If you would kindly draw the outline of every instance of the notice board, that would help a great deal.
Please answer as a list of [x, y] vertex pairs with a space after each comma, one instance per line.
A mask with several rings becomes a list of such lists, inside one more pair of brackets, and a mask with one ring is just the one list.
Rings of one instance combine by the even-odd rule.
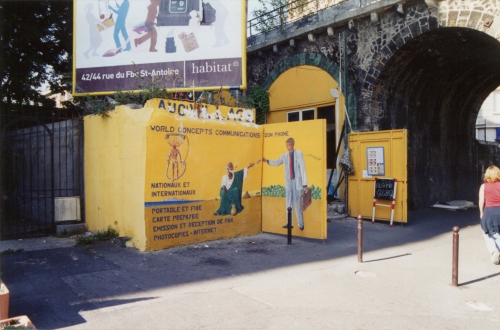
[[394, 190], [396, 187], [394, 179], [384, 179], [376, 178], [375, 181], [374, 199], [385, 200], [392, 200], [394, 195]]
[[[372, 132], [350, 133], [348, 139], [348, 145], [351, 150], [351, 158], [355, 173], [348, 178], [348, 214], [353, 217], [360, 215], [367, 219], [372, 217], [374, 194], [376, 194], [375, 184], [377, 179], [395, 179], [397, 180], [396, 197], [394, 212], [394, 222], [407, 223], [407, 130], [389, 130]], [[376, 219], [390, 221], [391, 217], [391, 208], [377, 208]], [[377, 202], [390, 204], [393, 199], [386, 196], [390, 190], [389, 186], [384, 185], [384, 190], [379, 192], [382, 198], [378, 198]], [[385, 184], [388, 180], [384, 180], [379, 182]], [[370, 174], [377, 172], [376, 176]], [[375, 156], [372, 151], [377, 152]]]

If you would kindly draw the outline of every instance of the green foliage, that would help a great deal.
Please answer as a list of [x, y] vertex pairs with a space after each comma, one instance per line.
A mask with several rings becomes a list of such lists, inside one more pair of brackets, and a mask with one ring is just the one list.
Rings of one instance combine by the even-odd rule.
[[66, 238], [70, 237], [84, 234], [86, 231], [85, 227], [80, 229], [71, 230], [68, 232], [65, 228], [64, 231], [61, 233], [56, 235], [56, 237], [62, 238]]
[[78, 246], [85, 246], [87, 250], [91, 247], [91, 245], [95, 240], [93, 236], [92, 235], [90, 236], [80, 236], [76, 237], [75, 241], [75, 245]]
[[[311, 14], [317, 9], [320, 2], [326, 0], [258, 0], [262, 8], [254, 10], [253, 14], [257, 22], [255, 27], [258, 32], [265, 33], [278, 28], [282, 30], [284, 29], [284, 25], [290, 20], [301, 16], [305, 16]], [[330, 3], [332, 0], [328, 0]]]
[[270, 112], [269, 103], [269, 95], [267, 91], [259, 85], [255, 85], [248, 93], [248, 101], [249, 106], [256, 109], [256, 123], [260, 125], [266, 123], [266, 114]]
[[113, 104], [109, 98], [102, 96], [94, 96], [86, 95], [79, 97], [74, 97], [73, 101], [75, 105], [80, 106], [83, 110], [84, 115], [99, 115], [103, 117], [109, 117], [108, 112], [114, 109], [115, 105]]
[[254, 10], [253, 14], [256, 17], [257, 21], [256, 29], [260, 32], [264, 33], [272, 30], [279, 27], [281, 28], [286, 21], [288, 16], [287, 11], [285, 7], [291, 0], [258, 0], [262, 8]]
[[14, 1], [0, 1], [0, 90], [0, 103], [19, 105], [54, 106], [54, 101], [47, 98], [41, 94], [40, 88], [47, 83], [52, 93], [59, 93], [71, 89], [73, 30], [73, 1], [47, 0], [43, 1], [21, 0]]
[[109, 116], [108, 112], [114, 109], [118, 105], [123, 105], [138, 104], [142, 106], [149, 100], [155, 98], [172, 98], [172, 93], [168, 92], [164, 87], [165, 83], [163, 80], [159, 80], [153, 79], [149, 80], [142, 78], [137, 78], [134, 91], [123, 91], [119, 89], [116, 90], [112, 98], [107, 96], [92, 96], [88, 95], [82, 96], [75, 96], [73, 102], [78, 106], [83, 109], [85, 115], [99, 115], [105, 117]]
[[99, 241], [106, 241], [110, 239], [118, 237], [118, 232], [110, 226], [104, 231], [103, 232], [99, 231], [96, 233], [89, 236], [78, 236], [75, 241], [76, 242], [76, 246], [86, 246], [87, 250], [92, 243]]
[[311, 198], [313, 199], [320, 200], [321, 198], [321, 188], [317, 187], [316, 188], [313, 184], [310, 188], [311, 190]]
[[18, 249], [14, 250], [9, 248], [10, 249], [5, 250], [0, 253], [0, 255], [4, 255], [17, 253], [22, 252], [25, 250], [23, 249]]
[[285, 197], [286, 195], [286, 191], [284, 186], [278, 185], [270, 185], [272, 186], [262, 188], [262, 196], [273, 197]]
[[136, 84], [134, 88], [135, 92], [127, 92], [121, 91], [117, 89], [113, 97], [114, 101], [121, 105], [132, 104], [139, 104], [143, 105], [146, 101], [155, 98], [172, 98], [172, 93], [168, 92], [166, 88], [166, 83], [161, 79], [155, 79], [154, 76], [151, 80], [144, 78], [136, 78]]
[[[284, 186], [280, 185], [270, 185], [272, 186], [262, 188], [262, 196], [273, 197], [286, 197], [286, 191]], [[308, 188], [311, 189], [311, 198], [313, 199], [320, 200], [321, 198], [321, 188], [313, 186], [312, 184], [312, 186]]]
[[118, 237], [118, 233], [115, 229], [110, 226], [109, 226], [106, 231], [101, 232], [99, 231], [95, 234], [96, 240], [97, 241], [105, 241], [114, 238]]
[[14, 325], [9, 325], [0, 328], [2, 330], [32, 330], [33, 328], [29, 326], [25, 326], [18, 324]]
[[[91, 96], [89, 95], [74, 97], [74, 103], [84, 110], [84, 115], [100, 115], [104, 117], [109, 117], [109, 111], [114, 109], [116, 105], [123, 105], [138, 104], [142, 106], [149, 100], [155, 98], [174, 99], [174, 95], [160, 86], [159, 81], [151, 81], [145, 84], [143, 80], [139, 80], [136, 86], [136, 91], [126, 91], [116, 90], [112, 98], [105, 96]], [[216, 106], [223, 105], [228, 103], [239, 107], [256, 108], [256, 123], [261, 124], [265, 123], [267, 113], [269, 113], [269, 99], [268, 92], [260, 86], [256, 85], [246, 94], [233, 91], [232, 96], [230, 100], [226, 100], [222, 97], [212, 97], [212, 93], [204, 91], [196, 95], [196, 99], [198, 103], [212, 104]], [[175, 96], [182, 98], [185, 93], [179, 93]]]

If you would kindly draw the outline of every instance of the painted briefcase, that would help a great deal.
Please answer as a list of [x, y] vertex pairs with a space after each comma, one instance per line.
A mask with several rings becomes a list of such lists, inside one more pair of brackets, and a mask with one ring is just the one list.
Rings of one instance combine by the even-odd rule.
[[303, 189], [300, 199], [301, 205], [301, 210], [304, 211], [311, 205], [312, 201], [311, 199], [312, 197], [311, 189], [307, 188], [308, 189]]

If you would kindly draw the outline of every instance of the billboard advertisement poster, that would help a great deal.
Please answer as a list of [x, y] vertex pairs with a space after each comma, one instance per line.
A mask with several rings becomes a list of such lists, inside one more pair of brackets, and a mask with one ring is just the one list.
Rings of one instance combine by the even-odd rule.
[[292, 207], [292, 235], [320, 239], [326, 239], [327, 232], [326, 205], [326, 124], [326, 120], [310, 120], [306, 121], [271, 124], [264, 125], [263, 169], [262, 180], [262, 231], [281, 234], [287, 234], [288, 207]]
[[185, 90], [208, 90], [236, 88], [242, 89], [246, 88], [246, 0], [74, 0], [73, 94], [110, 94], [117, 90], [126, 91], [143, 89], [151, 83], [162, 88], [180, 91]]
[[146, 250], [151, 251], [174, 246], [260, 233], [262, 228], [261, 217], [261, 193], [263, 128], [254, 124], [234, 121], [227, 121], [195, 119], [173, 115], [160, 108], [156, 107], [146, 127], [146, 162], [144, 206], [146, 229]]

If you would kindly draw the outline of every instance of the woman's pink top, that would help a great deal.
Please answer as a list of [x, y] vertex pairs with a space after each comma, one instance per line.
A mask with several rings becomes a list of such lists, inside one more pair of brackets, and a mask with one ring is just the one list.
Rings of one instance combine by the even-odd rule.
[[485, 206], [488, 207], [500, 206], [500, 181], [495, 181], [497, 182], [489, 183], [485, 182], [484, 184], [484, 188]]

